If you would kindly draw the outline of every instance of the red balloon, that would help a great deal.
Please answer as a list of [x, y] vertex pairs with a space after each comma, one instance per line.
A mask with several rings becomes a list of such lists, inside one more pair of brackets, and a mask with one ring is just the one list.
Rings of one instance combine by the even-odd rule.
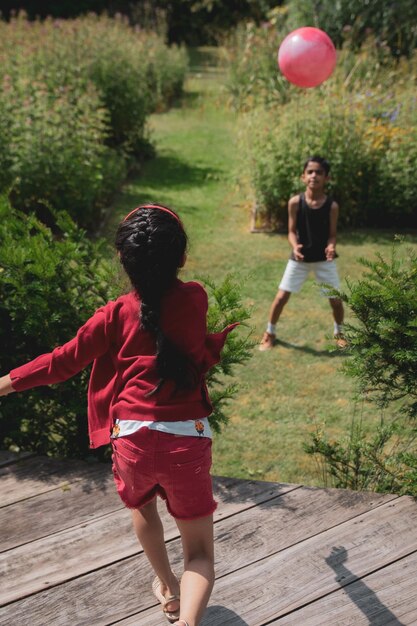
[[332, 73], [336, 64], [336, 51], [333, 43], [329, 36], [322, 30], [312, 27], [302, 27], [290, 33], [282, 42], [278, 52], [278, 65], [283, 75], [292, 83], [300, 87], [309, 88], [317, 86], [324, 82]]

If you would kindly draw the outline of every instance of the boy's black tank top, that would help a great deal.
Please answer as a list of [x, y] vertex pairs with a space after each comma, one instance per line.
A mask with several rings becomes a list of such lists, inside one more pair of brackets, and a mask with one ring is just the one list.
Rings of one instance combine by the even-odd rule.
[[[304, 256], [304, 262], [314, 262], [326, 260], [325, 249], [327, 246], [330, 228], [330, 211], [333, 199], [331, 197], [327, 197], [323, 205], [318, 208], [312, 208], [307, 204], [304, 193], [300, 193], [299, 208], [297, 212], [296, 226], [298, 243], [303, 245], [301, 252]], [[295, 260], [293, 252], [291, 258]]]

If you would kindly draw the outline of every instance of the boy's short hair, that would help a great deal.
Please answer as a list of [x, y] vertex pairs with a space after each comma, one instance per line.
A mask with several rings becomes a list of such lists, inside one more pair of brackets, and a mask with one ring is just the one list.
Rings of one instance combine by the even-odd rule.
[[330, 163], [324, 158], [318, 155], [312, 155], [305, 161], [303, 169], [303, 174], [307, 168], [309, 162], [316, 162], [320, 164], [323, 168], [327, 177], [330, 171]]

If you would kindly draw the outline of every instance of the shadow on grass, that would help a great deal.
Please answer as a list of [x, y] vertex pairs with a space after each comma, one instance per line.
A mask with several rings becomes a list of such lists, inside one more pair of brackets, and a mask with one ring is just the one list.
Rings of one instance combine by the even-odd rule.
[[224, 172], [220, 169], [190, 163], [173, 156], [165, 155], [161, 155], [150, 161], [145, 165], [142, 180], [143, 184], [148, 188], [157, 190], [170, 189], [174, 188], [179, 189], [188, 189], [192, 187], [200, 186], [211, 180], [217, 180], [224, 176]]
[[317, 350], [308, 346], [292, 344], [292, 343], [284, 341], [280, 339], [275, 339], [275, 345], [299, 351], [316, 356], [324, 356], [330, 358], [341, 357], [346, 355], [342, 350], [330, 350], [332, 349], [324, 350]]

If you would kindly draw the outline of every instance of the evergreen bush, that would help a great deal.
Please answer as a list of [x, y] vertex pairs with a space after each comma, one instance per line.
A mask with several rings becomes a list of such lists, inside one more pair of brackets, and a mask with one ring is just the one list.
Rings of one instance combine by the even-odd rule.
[[[0, 201], [0, 341], [2, 348], [0, 356], [0, 371], [4, 373], [68, 341], [96, 308], [103, 305], [114, 291], [112, 283], [112, 268], [102, 242], [93, 242], [76, 226], [65, 212], [55, 212], [55, 220], [62, 233], [57, 237], [32, 214], [27, 216], [13, 209], [3, 197]], [[2, 447], [34, 451], [40, 454], [71, 456], [85, 456], [88, 449], [86, 413], [86, 400], [88, 372], [84, 372], [60, 385], [38, 388], [2, 400], [0, 407], [0, 419], [2, 430]]]
[[341, 296], [355, 316], [355, 323], [346, 328], [350, 346], [350, 357], [345, 365], [347, 373], [357, 379], [361, 393], [365, 393], [373, 398], [378, 405], [384, 408], [396, 401], [402, 401], [402, 409], [413, 421], [417, 419], [417, 256], [412, 250], [408, 250], [408, 258], [399, 259], [394, 246], [391, 258], [386, 261], [380, 253], [376, 260], [360, 259], [366, 270], [358, 283], [348, 282], [349, 292]]
[[[236, 330], [229, 334], [221, 356], [221, 361], [208, 372], [207, 381], [213, 406], [213, 412], [210, 418], [210, 424], [216, 432], [220, 432], [223, 425], [227, 424], [228, 418], [226, 410], [226, 406], [240, 386], [236, 382], [227, 384], [227, 377], [233, 375], [236, 365], [242, 364], [250, 358], [254, 343], [251, 337], [251, 329], [244, 334]], [[242, 304], [239, 283], [232, 275], [227, 275], [222, 283], [216, 284], [208, 276], [202, 279], [207, 289], [209, 296], [209, 306], [207, 324], [209, 332], [221, 332], [228, 324], [239, 322], [244, 327], [248, 328], [247, 324], [250, 317], [250, 311]]]
[[390, 259], [386, 260], [380, 255], [373, 261], [362, 259], [362, 263], [367, 270], [358, 282], [348, 282], [348, 293], [337, 293], [349, 306], [354, 316], [354, 323], [346, 325], [346, 334], [349, 344], [348, 358], [345, 365], [346, 373], [355, 378], [358, 384], [358, 394], [375, 404], [382, 416], [379, 425], [374, 432], [369, 433], [361, 419], [354, 419], [350, 433], [339, 441], [332, 441], [319, 429], [305, 449], [311, 454], [318, 455], [324, 465], [325, 472], [332, 477], [336, 487], [359, 489], [364, 488], [417, 496], [417, 316], [417, 255], [410, 250], [407, 257], [399, 259], [395, 247]]

